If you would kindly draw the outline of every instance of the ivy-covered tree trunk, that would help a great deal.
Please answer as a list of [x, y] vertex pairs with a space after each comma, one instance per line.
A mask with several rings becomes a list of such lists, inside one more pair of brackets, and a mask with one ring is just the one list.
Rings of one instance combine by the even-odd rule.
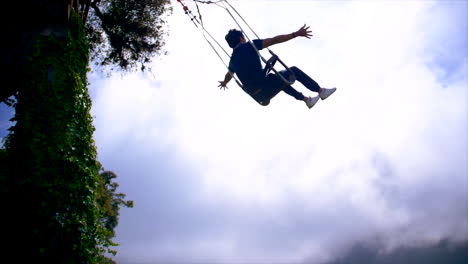
[[13, 258], [15, 263], [23, 257], [32, 257], [39, 263], [96, 263], [107, 246], [102, 224], [99, 222], [100, 214], [96, 201], [99, 172], [99, 165], [96, 158], [96, 148], [92, 137], [94, 129], [90, 113], [91, 101], [87, 88], [88, 54], [89, 49], [80, 19], [73, 13], [69, 23], [68, 38], [40, 37], [35, 45], [33, 54], [28, 60], [26, 86], [18, 94], [16, 107], [15, 124], [5, 142], [6, 152], [2, 154], [1, 184], [5, 187], [0, 190], [10, 202], [11, 207], [7, 217], [9, 224], [6, 228], [13, 228], [13, 236], [9, 238], [11, 247], [24, 253]]

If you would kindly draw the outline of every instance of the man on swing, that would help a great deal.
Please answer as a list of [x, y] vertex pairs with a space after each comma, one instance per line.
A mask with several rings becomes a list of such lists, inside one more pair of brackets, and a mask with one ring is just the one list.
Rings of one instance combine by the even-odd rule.
[[[250, 95], [258, 102], [263, 105], [267, 105], [272, 98], [282, 90], [289, 95], [299, 100], [304, 101], [309, 108], [313, 107], [319, 99], [324, 100], [337, 90], [335, 88], [327, 89], [321, 87], [312, 79], [297, 67], [290, 67], [290, 71], [284, 70], [279, 72], [286, 80], [290, 79], [291, 72], [295, 74], [295, 79], [302, 83], [305, 87], [314, 92], [319, 94], [314, 97], [306, 97], [291, 86], [286, 84], [280, 77], [275, 74], [271, 73], [266, 76], [262, 67], [259, 56], [251, 44], [247, 42], [241, 31], [232, 28], [225, 37], [226, 40], [233, 51], [229, 65], [229, 71], [225, 76], [224, 80], [219, 82], [220, 89], [226, 89], [226, 85], [232, 78], [232, 74], [236, 73], [243, 85], [244, 91]], [[276, 44], [285, 42], [297, 37], [305, 37], [310, 39], [311, 33], [308, 26], [305, 25], [297, 31], [291, 34], [279, 35], [272, 38], [260, 39], [256, 39], [252, 41], [256, 48], [260, 50]]]

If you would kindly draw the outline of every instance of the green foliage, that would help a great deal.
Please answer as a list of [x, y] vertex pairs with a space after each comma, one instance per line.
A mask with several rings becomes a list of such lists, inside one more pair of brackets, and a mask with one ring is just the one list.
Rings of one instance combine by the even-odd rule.
[[[68, 38], [40, 37], [35, 45], [33, 54], [29, 59], [24, 89], [18, 92], [14, 126], [5, 141], [5, 149], [0, 151], [0, 190], [3, 197], [13, 201], [7, 209], [8, 226], [17, 233], [8, 239], [12, 248], [19, 248], [37, 262], [44, 263], [113, 263], [103, 256], [114, 244], [111, 240], [114, 234], [112, 229], [117, 225], [118, 205], [131, 206], [131, 202], [125, 202], [122, 195], [115, 193], [116, 185], [101, 177], [99, 173], [101, 167], [97, 160], [96, 146], [92, 137], [94, 129], [90, 112], [91, 100], [87, 88], [87, 78], [89, 55], [89, 48], [81, 20], [73, 13], [69, 23]], [[107, 203], [112, 207], [106, 209]], [[107, 218], [114, 220], [108, 223]]]
[[[124, 199], [126, 195], [122, 193], [117, 193], [116, 191], [119, 185], [113, 180], [117, 178], [117, 175], [111, 171], [106, 171], [102, 168], [101, 168], [99, 176], [97, 196], [97, 202], [101, 215], [100, 222], [103, 224], [106, 240], [109, 246], [116, 246], [118, 245], [111, 240], [115, 235], [115, 229], [118, 224], [118, 220], [119, 212], [121, 206], [132, 208], [133, 206], [133, 201], [125, 201]], [[109, 254], [110, 253], [115, 255], [116, 251], [112, 250], [109, 250]]]
[[123, 206], [131, 208], [133, 207], [133, 201], [125, 201], [124, 199], [126, 195], [122, 193], [116, 193], [117, 188], [119, 185], [115, 182], [112, 181], [118, 177], [114, 172], [110, 171], [104, 171], [102, 168], [101, 171], [99, 181], [99, 185], [97, 201], [102, 213], [101, 221], [106, 229], [110, 231], [109, 237], [114, 237], [114, 230], [118, 223], [119, 207]]
[[123, 70], [129, 71], [139, 67], [143, 72], [150, 63], [155, 54], [160, 56], [164, 43], [165, 29], [164, 27], [166, 23], [164, 15], [172, 12], [169, 0], [101, 0], [92, 2], [86, 29], [90, 45], [91, 59], [97, 64], [103, 66], [110, 65], [114, 65]]

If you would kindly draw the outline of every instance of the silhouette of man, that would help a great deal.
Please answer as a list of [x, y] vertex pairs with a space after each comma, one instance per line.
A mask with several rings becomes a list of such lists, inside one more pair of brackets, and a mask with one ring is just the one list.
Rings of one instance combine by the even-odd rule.
[[[219, 82], [220, 89], [226, 89], [226, 85], [232, 78], [232, 74], [237, 74], [238, 78], [242, 82], [244, 91], [262, 105], [268, 105], [271, 99], [282, 90], [282, 91], [298, 100], [304, 101], [309, 108], [313, 107], [319, 99], [325, 99], [337, 90], [334, 88], [329, 89], [320, 87], [315, 81], [297, 67], [290, 67], [290, 70], [295, 74], [295, 79], [301, 83], [310, 90], [319, 94], [314, 97], [306, 97], [291, 86], [286, 84], [280, 77], [273, 73], [265, 74], [260, 61], [260, 57], [253, 47], [252, 44], [259, 50], [281, 43], [288, 41], [297, 37], [305, 37], [309, 39], [312, 36], [308, 26], [305, 25], [297, 31], [290, 34], [280, 35], [270, 38], [253, 40], [251, 44], [247, 42], [241, 31], [232, 28], [225, 37], [226, 40], [233, 51], [229, 65], [229, 71], [225, 76], [224, 80]], [[288, 81], [292, 74], [286, 70], [278, 72]]]

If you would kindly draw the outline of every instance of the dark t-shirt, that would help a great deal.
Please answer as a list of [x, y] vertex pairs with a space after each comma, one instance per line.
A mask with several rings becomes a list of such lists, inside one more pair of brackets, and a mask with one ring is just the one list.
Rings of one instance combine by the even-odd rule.
[[[229, 69], [232, 73], [236, 73], [238, 77], [242, 83], [246, 92], [250, 93], [262, 87], [265, 81], [265, 77], [259, 56], [253, 47], [251, 43], [247, 42], [239, 45], [233, 51], [229, 65]], [[259, 50], [261, 50], [263, 45], [263, 40], [257, 39], [252, 41], [255, 46]]]

